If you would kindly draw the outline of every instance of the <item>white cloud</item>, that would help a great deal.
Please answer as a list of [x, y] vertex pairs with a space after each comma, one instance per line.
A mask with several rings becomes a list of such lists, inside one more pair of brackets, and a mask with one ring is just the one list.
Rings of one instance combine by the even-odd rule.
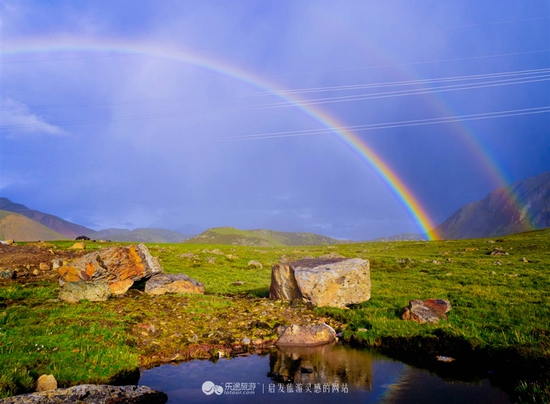
[[40, 116], [31, 112], [30, 108], [21, 102], [5, 97], [2, 101], [1, 113], [0, 118], [2, 131], [8, 134], [6, 138], [14, 139], [19, 137], [24, 134], [59, 136], [66, 136], [68, 133], [59, 127], [46, 122], [46, 120]]

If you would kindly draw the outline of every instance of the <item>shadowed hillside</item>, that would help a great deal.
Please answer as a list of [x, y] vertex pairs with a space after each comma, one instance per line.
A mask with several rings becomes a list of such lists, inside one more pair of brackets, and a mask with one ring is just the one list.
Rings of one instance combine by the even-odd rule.
[[30, 241], [45, 240], [61, 240], [67, 238], [62, 235], [53, 231], [41, 224], [22, 215], [8, 211], [0, 210], [0, 240]]
[[444, 239], [454, 239], [469, 238], [492, 237], [521, 232], [536, 229], [550, 227], [550, 171], [540, 175], [516, 182], [507, 187], [498, 189], [490, 193], [482, 200], [465, 205], [457, 211], [444, 222], [436, 228], [436, 232]]
[[81, 235], [93, 233], [94, 230], [85, 227], [65, 220], [53, 215], [48, 214], [35, 210], [30, 209], [24, 205], [12, 202], [12, 201], [6, 198], [0, 198], [0, 209], [20, 214], [37, 222], [45, 226], [55, 232], [61, 234], [67, 238], [74, 238]]
[[280, 232], [269, 230], [242, 230], [230, 227], [223, 227], [219, 228], [213, 228], [185, 241], [185, 243], [210, 244], [224, 244], [250, 246], [296, 246], [336, 244], [342, 243], [342, 241], [325, 236], [309, 233], [285, 232]]

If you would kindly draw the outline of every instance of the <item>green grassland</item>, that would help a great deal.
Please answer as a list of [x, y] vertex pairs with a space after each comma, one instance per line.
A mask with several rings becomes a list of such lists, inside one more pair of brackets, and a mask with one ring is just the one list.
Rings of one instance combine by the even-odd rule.
[[[183, 272], [205, 284], [206, 295], [169, 295], [153, 297], [137, 292], [105, 302], [70, 304], [56, 299], [59, 288], [53, 281], [22, 285], [6, 282], [0, 283], [0, 397], [32, 390], [34, 381], [42, 373], [53, 373], [62, 387], [85, 382], [112, 382], [131, 374], [137, 366], [150, 366], [170, 359], [177, 360], [211, 355], [213, 347], [235, 343], [244, 338], [271, 340], [275, 338], [274, 326], [321, 318], [340, 330], [348, 342], [377, 348], [402, 355], [413, 354], [417, 358], [431, 358], [435, 355], [453, 356], [470, 364], [481, 363], [489, 369], [506, 370], [512, 377], [511, 389], [525, 402], [549, 402], [550, 392], [547, 384], [550, 364], [550, 229], [493, 239], [381, 242], [295, 247], [261, 247], [226, 245], [168, 244], [147, 244], [152, 254], [158, 258], [166, 273]], [[293, 260], [328, 253], [368, 259], [371, 264], [372, 297], [369, 301], [348, 309], [295, 307], [289, 304], [269, 301], [268, 295], [272, 265], [284, 259]], [[410, 299], [440, 298], [450, 300], [452, 307], [447, 320], [435, 325], [422, 325], [402, 320], [399, 315]], [[67, 249], [73, 242], [55, 242], [54, 248]], [[507, 255], [489, 255], [496, 248], [502, 249]], [[251, 259], [260, 262], [264, 268], [247, 265]], [[104, 247], [105, 244], [88, 243], [88, 249]], [[189, 353], [194, 346], [196, 355]]]

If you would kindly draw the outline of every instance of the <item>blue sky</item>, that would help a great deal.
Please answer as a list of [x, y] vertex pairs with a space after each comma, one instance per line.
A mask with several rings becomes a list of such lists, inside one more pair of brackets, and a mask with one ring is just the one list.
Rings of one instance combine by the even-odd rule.
[[[312, 104], [347, 127], [385, 123], [391, 128], [354, 132], [400, 177], [437, 225], [464, 204], [480, 199], [506, 181], [515, 181], [550, 170], [550, 113], [532, 109], [550, 106], [550, 3], [546, 1], [343, 1], [115, 1], [2, 1], [1, 16], [0, 196], [96, 229], [150, 227], [180, 229], [189, 225], [204, 228], [219, 226], [313, 232], [357, 240], [421, 231], [407, 210], [377, 172], [332, 133], [298, 136], [299, 131], [323, 129], [320, 123], [266, 89], [249, 82], [251, 77]], [[471, 115], [485, 119], [490, 112], [498, 118], [395, 127], [398, 122]], [[189, 62], [189, 57], [246, 73], [247, 81]], [[288, 131], [293, 136], [269, 138], [264, 135]], [[253, 135], [254, 140], [234, 139]]]

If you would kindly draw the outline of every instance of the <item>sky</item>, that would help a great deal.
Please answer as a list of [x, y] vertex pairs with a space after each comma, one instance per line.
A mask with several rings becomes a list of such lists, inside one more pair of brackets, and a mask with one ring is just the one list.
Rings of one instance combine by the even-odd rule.
[[159, 227], [186, 232], [222, 226], [312, 232], [344, 239], [365, 240], [405, 233], [420, 233], [442, 222], [463, 205], [483, 198], [494, 189], [550, 170], [550, 3], [546, 0], [517, 1], [455, 0], [348, 0], [341, 2], [319, 0], [81, 1], [5, 0], [1, 1], [0, 118], [0, 196], [97, 230], [109, 228]]

